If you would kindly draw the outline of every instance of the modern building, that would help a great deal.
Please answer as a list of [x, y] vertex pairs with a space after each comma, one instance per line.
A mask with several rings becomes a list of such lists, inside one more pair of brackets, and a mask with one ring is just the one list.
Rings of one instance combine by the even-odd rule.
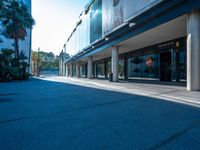
[[[24, 41], [19, 41], [19, 47], [20, 53], [23, 52], [23, 54], [29, 59], [27, 59], [29, 64], [30, 64], [31, 67], [31, 29], [28, 29], [27, 31], [27, 35]], [[0, 34], [0, 39], [4, 42], [0, 43], [0, 51], [2, 48], [6, 48], [13, 49], [13, 45], [14, 41], [6, 38]], [[31, 13], [31, 0], [22, 0], [25, 3], [28, 8], [29, 13]], [[29, 72], [31, 73], [31, 68], [30, 66]], [[22, 1], [20, 0], [18, 0], [18, 1]]]
[[65, 75], [70, 76], [93, 78], [107, 78], [111, 72], [113, 76], [113, 81], [118, 81], [120, 78], [125, 79], [133, 79], [156, 80], [172, 82], [187, 82], [187, 90], [200, 90], [200, 0], [108, 0], [94, 0], [89, 3], [81, 14], [77, 25], [65, 44], [66, 53], [67, 52], [72, 49], [73, 53], [66, 63], [66, 70]]

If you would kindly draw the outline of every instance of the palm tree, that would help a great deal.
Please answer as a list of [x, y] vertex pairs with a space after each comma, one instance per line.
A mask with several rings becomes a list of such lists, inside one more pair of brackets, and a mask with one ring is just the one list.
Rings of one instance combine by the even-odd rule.
[[[0, 21], [2, 17], [2, 11], [5, 7], [6, 3], [7, 5], [10, 0], [0, 0]], [[0, 38], [0, 43], [2, 43], [3, 42]]]
[[0, 3], [0, 13], [1, 11], [4, 7], [4, 0], [1, 0]]
[[12, 66], [12, 62], [15, 60], [13, 59], [14, 51], [11, 49], [2, 49], [0, 52], [0, 81], [9, 81], [12, 77], [13, 74], [11, 73], [14, 71], [14, 67]]
[[4, 3], [5, 5], [1, 12], [1, 24], [3, 28], [3, 34], [6, 38], [15, 40], [14, 41], [14, 43], [15, 55], [18, 61], [19, 73], [20, 76], [19, 56], [19, 40], [25, 40], [25, 38], [27, 35], [27, 29], [31, 29], [35, 22], [31, 15], [28, 11], [27, 6], [22, 2], [23, 1], [19, 2], [16, 0], [9, 0], [9, 2], [8, 3]]
[[3, 9], [5, 4], [9, 3], [11, 0], [1, 0], [0, 3], [0, 10], [2, 10]]
[[[2, 9], [4, 8], [4, 0], [1, 0], [0, 3], [0, 20], [1, 18]], [[2, 43], [3, 42], [0, 38], [0, 43]]]

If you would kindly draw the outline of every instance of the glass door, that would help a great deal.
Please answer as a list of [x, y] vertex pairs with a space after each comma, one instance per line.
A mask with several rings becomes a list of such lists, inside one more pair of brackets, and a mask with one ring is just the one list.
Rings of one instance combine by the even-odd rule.
[[171, 51], [166, 51], [168, 52], [164, 52], [160, 53], [160, 80], [163, 81], [171, 81], [172, 79], [171, 75], [172, 75], [171, 67], [172, 63], [172, 56]]

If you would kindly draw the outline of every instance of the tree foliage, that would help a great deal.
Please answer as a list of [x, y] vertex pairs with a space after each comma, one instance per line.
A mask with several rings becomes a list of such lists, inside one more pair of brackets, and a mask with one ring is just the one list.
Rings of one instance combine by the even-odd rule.
[[70, 57], [71, 56], [67, 53], [62, 51], [59, 56], [59, 59], [63, 61], [65, 61], [69, 59]]
[[31, 29], [34, 24], [34, 20], [28, 10], [27, 6], [21, 1], [19, 2], [15, 0], [11, 0], [10, 2], [5, 4], [6, 5], [2, 8], [1, 15], [1, 23], [3, 28], [4, 34], [7, 38], [17, 40], [24, 40], [27, 34], [27, 30], [25, 29]]
[[58, 68], [58, 59], [52, 52], [46, 53], [48, 52], [40, 52], [39, 57], [40, 55], [41, 63], [41, 69], [46, 70], [57, 70]]
[[54, 55], [52, 52], [48, 52], [40, 51], [39, 52], [33, 51], [32, 54], [32, 62], [35, 62], [36, 64], [39, 63], [40, 70], [58, 70], [59, 63], [58, 56]]

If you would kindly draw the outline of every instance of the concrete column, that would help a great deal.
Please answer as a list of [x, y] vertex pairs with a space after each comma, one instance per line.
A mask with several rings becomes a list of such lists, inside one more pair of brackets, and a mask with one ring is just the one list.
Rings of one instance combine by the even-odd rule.
[[67, 78], [69, 75], [68, 68], [68, 64], [66, 64], [66, 74]]
[[187, 26], [187, 90], [191, 91], [195, 91], [200, 90], [200, 10], [194, 10], [188, 15]]
[[80, 66], [79, 61], [76, 65], [76, 77], [79, 78], [80, 78]]
[[62, 68], [63, 72], [62, 76], [65, 76], [66, 74], [66, 70], [65, 63], [64, 60], [62, 64], [63, 70]]
[[86, 72], [88, 72], [87, 77], [90, 79], [92, 79], [93, 67], [93, 62], [92, 57], [88, 57], [88, 68], [87, 66], [88, 71]]
[[112, 47], [112, 63], [111, 61], [112, 65], [112, 69], [113, 77], [113, 82], [118, 82], [119, 81], [118, 76], [118, 70], [119, 56], [119, 47]]
[[70, 77], [73, 77], [73, 64], [70, 64]]
[[[59, 64], [59, 75], [62, 76], [63, 72], [63, 71], [62, 68], [63, 70], [62, 63], [62, 59], [60, 59]], [[38, 67], [38, 64], [37, 65]]]

